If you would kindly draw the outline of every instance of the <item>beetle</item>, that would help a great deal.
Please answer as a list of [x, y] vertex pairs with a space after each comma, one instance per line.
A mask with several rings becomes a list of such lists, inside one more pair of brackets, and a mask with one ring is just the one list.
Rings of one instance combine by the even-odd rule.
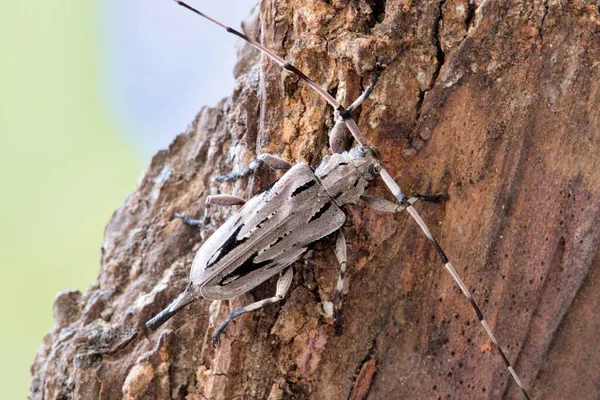
[[[147, 323], [152, 329], [197, 296], [213, 300], [228, 299], [247, 292], [276, 274], [281, 274], [277, 284], [277, 293], [275, 297], [246, 307], [228, 317], [215, 334], [215, 339], [231, 319], [243, 313], [282, 299], [291, 284], [291, 264], [303, 255], [311, 244], [339, 230], [347, 218], [341, 207], [347, 204], [358, 204], [369, 183], [378, 176], [381, 166], [377, 153], [371, 149], [364, 150], [357, 146], [349, 152], [336, 153], [326, 158], [315, 171], [302, 162], [293, 166], [275, 156], [270, 155], [261, 157], [269, 166], [288, 171], [271, 186], [245, 203], [242, 208], [217, 229], [206, 241], [198, 251], [193, 262], [190, 275], [192, 284], [184, 291], [184, 295], [167, 308], [167, 313]], [[209, 197], [207, 203], [225, 205], [242, 204], [242, 199], [227, 195]], [[341, 266], [346, 266], [345, 240], [340, 230], [336, 246], [336, 253]], [[186, 215], [181, 215], [185, 222], [192, 225], [201, 224], [203, 220], [193, 220]], [[344, 276], [341, 272], [338, 290], [342, 289]]]
[[[205, 222], [208, 205], [244, 205], [214, 232], [199, 249], [192, 264], [189, 285], [170, 305], [145, 324], [148, 329], [155, 330], [184, 307], [200, 297], [213, 300], [229, 299], [249, 291], [279, 273], [275, 296], [255, 302], [231, 312], [214, 333], [213, 342], [217, 341], [220, 334], [234, 318], [283, 299], [291, 284], [293, 276], [290, 265], [304, 254], [312, 243], [337, 232], [335, 252], [340, 268], [334, 301], [323, 304], [324, 311], [339, 323], [338, 311], [346, 270], [346, 242], [341, 229], [347, 217], [341, 208], [345, 205], [362, 203], [379, 211], [394, 213], [406, 210], [418, 225], [438, 254], [442, 263], [460, 288], [526, 399], [530, 397], [470, 292], [423, 220], [412, 205], [419, 200], [439, 201], [441, 196], [426, 196], [418, 195], [407, 197], [384, 167], [378, 151], [367, 143], [351, 114], [370, 94], [382, 69], [376, 69], [366, 90], [347, 109], [302, 72], [267, 48], [180, 0], [173, 1], [244, 40], [270, 58], [284, 69], [295, 74], [326, 100], [335, 109], [336, 123], [330, 134], [330, 147], [333, 153], [325, 158], [314, 171], [304, 163], [293, 165], [275, 155], [263, 154], [241, 172], [228, 174], [217, 179], [223, 181], [248, 176], [263, 162], [273, 169], [286, 170], [285, 174], [271, 186], [248, 201], [232, 195], [208, 196], [204, 220], [195, 220], [186, 215], [179, 215], [187, 224], [198, 225]], [[380, 176], [398, 203], [394, 203], [364, 194], [369, 184]], [[358, 143], [349, 151], [343, 150], [344, 126]]]

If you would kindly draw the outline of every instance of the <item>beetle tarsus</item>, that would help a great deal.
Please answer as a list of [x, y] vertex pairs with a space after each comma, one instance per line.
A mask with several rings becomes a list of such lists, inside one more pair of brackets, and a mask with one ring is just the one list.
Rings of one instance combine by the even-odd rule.
[[223, 175], [219, 176], [214, 179], [215, 181], [220, 183], [223, 182], [228, 182], [232, 181], [249, 176], [249, 175], [254, 171], [249, 168], [246, 169], [240, 172], [233, 172]]
[[216, 330], [214, 334], [212, 335], [211, 339], [213, 346], [216, 346], [219, 342], [219, 338], [222, 333], [232, 320], [236, 317], [244, 313], [246, 311], [242, 308], [235, 311], [229, 314], [228, 316], [221, 324]]
[[213, 347], [217, 347], [219, 343], [219, 340], [220, 332], [216, 332], [212, 335], [211, 340], [211, 344]]
[[189, 214], [181, 213], [175, 213], [173, 217], [178, 218], [182, 220], [182, 222], [188, 225], [196, 227], [205, 225], [206, 221], [203, 219], [195, 219], [188, 215]]
[[418, 194], [418, 193], [411, 196], [423, 201], [427, 202], [440, 203], [449, 199], [449, 195], [446, 193], [439, 193], [435, 195], [428, 195]]

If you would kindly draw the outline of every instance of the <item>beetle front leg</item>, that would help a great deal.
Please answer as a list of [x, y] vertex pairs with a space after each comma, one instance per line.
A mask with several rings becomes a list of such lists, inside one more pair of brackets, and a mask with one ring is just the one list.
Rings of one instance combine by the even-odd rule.
[[[395, 203], [378, 197], [368, 195], [364, 195], [360, 197], [364, 204], [370, 208], [377, 211], [391, 213], [397, 213], [406, 209], [406, 206]], [[434, 202], [438, 203], [448, 198], [448, 196], [444, 194], [432, 195], [423, 195], [417, 194], [407, 199], [407, 201], [411, 206], [418, 201]]]
[[[335, 111], [334, 120], [335, 120], [335, 124], [329, 134], [329, 140], [330, 148], [333, 153], [340, 153], [347, 150], [346, 145], [347, 139], [348, 137], [346, 133], [346, 124], [337, 111]], [[383, 70], [383, 67], [378, 67], [372, 75], [369, 85], [355, 101], [346, 109], [348, 112], [352, 112], [362, 104], [369, 96], [372, 92], [377, 81]]]
[[359, 106], [369, 97], [373, 90], [378, 79], [383, 71], [384, 65], [378, 64], [376, 69], [373, 73], [371, 77], [371, 81], [367, 87], [362, 93], [347, 109], [347, 111], [351, 112], [355, 110]]
[[209, 218], [210, 205], [227, 206], [242, 205], [246, 203], [246, 200], [237, 196], [231, 195], [210, 195], [206, 197], [205, 202], [204, 216], [200, 219], [194, 219], [187, 214], [183, 213], [175, 213], [175, 218], [181, 218], [184, 223], [191, 226], [204, 226], [207, 222]]
[[214, 178], [218, 182], [224, 182], [238, 179], [240, 178], [249, 176], [251, 174], [263, 163], [275, 170], [289, 170], [292, 166], [289, 162], [278, 156], [265, 153], [262, 154], [248, 166], [245, 170], [238, 172], [234, 172]]
[[285, 296], [291, 285], [293, 277], [293, 270], [291, 266], [282, 272], [277, 282], [276, 293], [274, 297], [268, 298], [248, 305], [231, 312], [216, 330], [212, 337], [213, 344], [217, 343], [221, 333], [232, 320], [245, 313], [259, 309], [267, 305], [281, 301]]

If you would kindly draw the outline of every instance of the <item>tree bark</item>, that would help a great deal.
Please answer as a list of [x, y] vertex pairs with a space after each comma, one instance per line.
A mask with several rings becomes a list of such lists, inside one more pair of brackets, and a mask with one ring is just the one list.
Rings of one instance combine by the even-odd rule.
[[[591, 399], [600, 397], [600, 274], [598, 253], [600, 212], [600, 9], [591, 1], [484, 1], [337, 0], [321, 1], [263, 0], [257, 13], [245, 23], [244, 30], [293, 64], [348, 105], [361, 93], [378, 61], [388, 64], [370, 98], [357, 113], [358, 124], [370, 143], [381, 151], [384, 163], [406, 192], [447, 193], [450, 199], [441, 204], [416, 204], [475, 297], [521, 378], [536, 399]], [[56, 324], [46, 336], [32, 367], [31, 399], [95, 398], [280, 399], [477, 399], [520, 398], [520, 394], [461, 292], [440, 264], [436, 254], [407, 214], [387, 215], [358, 207], [348, 207], [349, 281], [342, 307], [343, 334], [337, 336], [331, 320], [320, 316], [318, 302], [332, 298], [338, 271], [331, 237], [296, 264], [293, 286], [283, 302], [243, 316], [230, 325], [215, 348], [209, 338], [231, 309], [274, 294], [274, 280], [232, 301], [197, 301], [154, 333], [146, 330], [143, 324], [175, 298], [188, 283], [189, 267], [197, 249], [214, 228], [208, 225], [199, 232], [172, 217], [178, 211], [201, 217], [206, 194], [229, 193], [248, 198], [279, 176], [265, 167], [248, 179], [218, 185], [211, 178], [246, 166], [259, 153], [269, 152], [316, 167], [328, 151], [327, 134], [333, 125], [333, 110], [304, 83], [243, 45], [233, 94], [214, 108], [203, 108], [185, 133], [153, 158], [137, 189], [114, 214], [105, 231], [100, 274], [84, 296], [77, 292], [60, 293], [54, 305]], [[211, 220], [218, 225], [232, 211], [215, 209]], [[380, 181], [371, 188], [371, 194], [390, 196]]]

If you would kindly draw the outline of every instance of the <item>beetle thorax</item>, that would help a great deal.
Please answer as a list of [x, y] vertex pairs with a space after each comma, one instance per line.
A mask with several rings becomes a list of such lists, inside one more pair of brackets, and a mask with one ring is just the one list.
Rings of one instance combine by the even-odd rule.
[[381, 168], [381, 164], [378, 156], [374, 150], [368, 148], [362, 149], [358, 145], [348, 152], [336, 153], [324, 158], [322, 162], [316, 170], [315, 174], [319, 179], [325, 189], [339, 207], [345, 204], [357, 204], [360, 198], [365, 192], [369, 182], [375, 179], [378, 175]]

